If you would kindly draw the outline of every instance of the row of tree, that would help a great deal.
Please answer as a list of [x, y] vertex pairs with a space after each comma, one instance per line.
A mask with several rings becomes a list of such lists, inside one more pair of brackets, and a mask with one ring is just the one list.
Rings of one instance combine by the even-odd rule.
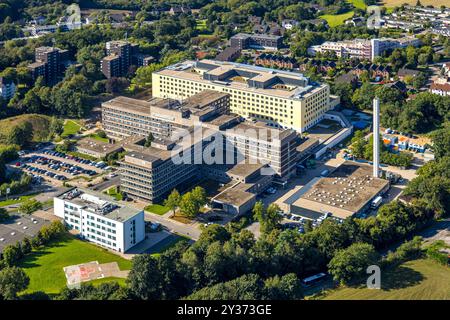
[[32, 249], [37, 249], [55, 239], [57, 239], [63, 235], [66, 231], [64, 225], [59, 221], [54, 221], [47, 225], [42, 227], [34, 238], [25, 238], [21, 241], [14, 244], [5, 246], [2, 253], [2, 258], [0, 261], [0, 269], [13, 266], [21, 259], [25, 256], [31, 253]]
[[181, 214], [189, 218], [194, 218], [200, 213], [200, 209], [207, 203], [207, 199], [205, 190], [202, 187], [198, 186], [191, 191], [187, 192], [182, 195], [175, 189], [169, 194], [168, 198], [164, 201], [164, 205], [171, 209], [175, 215], [175, 213], [177, 208], [179, 208]]

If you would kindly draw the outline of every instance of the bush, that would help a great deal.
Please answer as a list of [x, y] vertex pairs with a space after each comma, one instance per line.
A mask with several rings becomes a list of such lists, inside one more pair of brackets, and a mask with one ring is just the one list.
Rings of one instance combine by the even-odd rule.
[[19, 208], [19, 212], [25, 214], [30, 214], [42, 208], [42, 203], [38, 201], [35, 199], [29, 199], [21, 204]]
[[328, 265], [329, 271], [333, 276], [334, 280], [338, 281], [342, 284], [347, 285], [353, 283], [357, 283], [366, 276], [366, 270], [368, 266], [377, 264], [379, 261], [379, 254], [377, 253], [372, 245], [364, 243], [355, 243], [345, 249], [342, 249], [337, 252]]
[[389, 252], [384, 262], [389, 266], [396, 266], [406, 261], [416, 259], [421, 257], [422, 253], [422, 237], [416, 236], [410, 241], [405, 242], [397, 248], [395, 252]]

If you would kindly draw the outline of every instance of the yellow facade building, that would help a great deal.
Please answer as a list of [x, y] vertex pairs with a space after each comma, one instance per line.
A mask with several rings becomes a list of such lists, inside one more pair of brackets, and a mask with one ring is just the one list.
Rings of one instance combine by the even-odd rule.
[[231, 97], [230, 111], [248, 119], [254, 119], [263, 121], [274, 127], [289, 129], [293, 129], [299, 132], [303, 132], [320, 121], [323, 117], [324, 113], [330, 109], [330, 94], [328, 85], [316, 83], [299, 73], [278, 70], [235, 63], [210, 60], [186, 61], [175, 64], [153, 73], [152, 78], [152, 92], [154, 97], [182, 100], [207, 89], [228, 93]]

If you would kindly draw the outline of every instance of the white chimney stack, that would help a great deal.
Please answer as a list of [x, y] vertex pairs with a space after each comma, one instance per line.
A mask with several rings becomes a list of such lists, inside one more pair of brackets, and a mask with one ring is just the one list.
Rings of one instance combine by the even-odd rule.
[[373, 176], [378, 178], [379, 176], [379, 151], [380, 153], [379, 146], [379, 120], [380, 106], [380, 102], [379, 100], [376, 96], [373, 101]]

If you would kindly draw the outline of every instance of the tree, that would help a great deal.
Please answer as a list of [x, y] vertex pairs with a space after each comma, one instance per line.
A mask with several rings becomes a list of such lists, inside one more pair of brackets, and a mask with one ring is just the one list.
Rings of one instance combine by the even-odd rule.
[[154, 139], [153, 134], [150, 132], [146, 138], [144, 145], [144, 147], [150, 147], [152, 142]]
[[179, 206], [181, 213], [187, 217], [192, 218], [196, 217], [200, 213], [200, 208], [204, 206], [207, 201], [206, 194], [205, 190], [201, 187], [197, 186], [190, 192], [185, 193], [181, 198], [180, 203], [179, 201]]
[[191, 192], [186, 192], [181, 198], [181, 200], [179, 206], [180, 210], [182, 214], [183, 215], [190, 218], [194, 218], [198, 215], [200, 207], [199, 206], [194, 196]]
[[352, 103], [356, 105], [358, 108], [363, 109], [369, 109], [372, 107], [372, 103], [373, 99], [375, 96], [375, 90], [373, 90], [373, 85], [365, 81], [359, 89], [355, 90], [353, 95], [352, 98]]
[[43, 204], [35, 199], [29, 199], [21, 204], [19, 207], [19, 212], [25, 214], [30, 214], [37, 210], [41, 209]]
[[227, 282], [221, 283], [208, 287], [203, 288], [187, 297], [188, 300], [260, 300], [262, 296], [264, 283], [258, 274], [248, 274]]
[[253, 211], [254, 218], [260, 223], [260, 229], [262, 233], [269, 233], [273, 230], [279, 227], [279, 224], [283, 217], [278, 213], [281, 209], [275, 204], [271, 204], [265, 209], [262, 201], [257, 201], [254, 206]]
[[283, 276], [282, 277], [278, 276], [265, 280], [264, 287], [264, 295], [266, 299], [271, 300], [297, 300], [303, 298], [303, 292], [298, 277], [294, 273], [290, 273]]
[[10, 218], [10, 216], [6, 209], [2, 208], [0, 208], [0, 223], [2, 223], [6, 221]]
[[13, 144], [18, 145], [22, 147], [25, 146], [31, 142], [33, 135], [33, 128], [30, 122], [26, 121], [15, 126], [11, 129], [7, 135], [7, 136], [6, 140], [8, 144]]
[[6, 265], [11, 266], [12, 266], [23, 256], [21, 248], [19, 243], [15, 243], [17, 244], [6, 245], [8, 246], [4, 247], [2, 255], [3, 255], [3, 261], [5, 261]]
[[58, 136], [61, 135], [64, 129], [64, 125], [62, 120], [55, 118], [57, 117], [52, 117], [51, 120], [49, 130], [49, 137], [50, 139], [54, 137], [54, 136]]
[[132, 260], [132, 268], [126, 280], [131, 292], [136, 298], [144, 300], [156, 300], [161, 298], [161, 274], [157, 264], [157, 260], [148, 254], [135, 255]]
[[8, 267], [0, 271], [0, 294], [4, 299], [9, 300], [13, 300], [17, 298], [17, 293], [24, 290], [28, 287], [29, 282], [29, 278], [23, 270], [17, 267]]
[[196, 202], [197, 202], [200, 207], [204, 206], [207, 202], [206, 192], [205, 192], [204, 188], [200, 187], [201, 186], [196, 186], [191, 192]]
[[377, 264], [379, 261], [379, 254], [377, 253], [372, 245], [364, 243], [355, 243], [345, 249], [339, 250], [331, 260], [328, 265], [328, 269], [334, 280], [339, 281], [342, 285], [347, 285], [354, 282], [358, 282], [366, 276], [366, 270], [368, 266]]
[[433, 141], [433, 148], [436, 158], [442, 158], [448, 156], [450, 156], [450, 125], [445, 126], [447, 127], [434, 131], [431, 135], [431, 137]]
[[165, 200], [164, 205], [172, 210], [174, 215], [176, 209], [179, 205], [181, 200], [181, 196], [179, 192], [175, 189], [169, 194], [169, 195], [167, 199]]

